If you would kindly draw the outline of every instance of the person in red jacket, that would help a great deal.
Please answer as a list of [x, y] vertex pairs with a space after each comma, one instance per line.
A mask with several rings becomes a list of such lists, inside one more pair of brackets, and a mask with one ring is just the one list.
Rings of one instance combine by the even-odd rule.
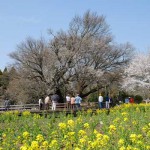
[[131, 97], [130, 99], [129, 97], [129, 101], [130, 103], [134, 103], [134, 98]]

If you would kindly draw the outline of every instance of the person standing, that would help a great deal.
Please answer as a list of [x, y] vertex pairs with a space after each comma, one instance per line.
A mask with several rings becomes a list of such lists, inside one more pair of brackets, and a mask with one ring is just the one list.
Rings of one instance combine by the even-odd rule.
[[106, 97], [106, 109], [109, 109], [110, 105], [110, 99], [108, 95]]
[[69, 95], [69, 93], [66, 97], [66, 99], [67, 109], [70, 109], [71, 107], [71, 99]]
[[100, 93], [98, 100], [99, 104], [99, 107], [100, 109], [103, 108], [103, 97]]
[[75, 97], [73, 95], [71, 98], [71, 109], [74, 110], [75, 106]]
[[43, 107], [43, 103], [42, 99], [39, 99], [39, 109], [40, 111]]
[[129, 102], [129, 98], [125, 98], [125, 103], [128, 104]]
[[132, 96], [129, 100], [130, 103], [134, 103], [134, 98]]
[[80, 106], [82, 99], [79, 95], [78, 93], [76, 97], [75, 96], [75, 101], [76, 107], [77, 109], [81, 109], [81, 104]]
[[56, 106], [58, 101], [59, 101], [60, 98], [59, 95], [55, 94], [54, 95], [53, 94], [51, 98], [52, 102], [52, 110], [56, 110]]
[[45, 101], [45, 109], [48, 110], [49, 110], [50, 99], [49, 96], [46, 96]]
[[7, 99], [4, 101], [5, 111], [9, 110], [10, 105], [10, 101]]

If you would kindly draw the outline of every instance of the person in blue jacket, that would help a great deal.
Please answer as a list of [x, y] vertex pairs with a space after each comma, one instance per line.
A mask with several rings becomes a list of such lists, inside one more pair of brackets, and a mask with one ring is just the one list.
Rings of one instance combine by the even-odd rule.
[[82, 99], [79, 95], [78, 93], [76, 97], [75, 96], [75, 101], [76, 107], [77, 109], [81, 109], [81, 104], [80, 106]]

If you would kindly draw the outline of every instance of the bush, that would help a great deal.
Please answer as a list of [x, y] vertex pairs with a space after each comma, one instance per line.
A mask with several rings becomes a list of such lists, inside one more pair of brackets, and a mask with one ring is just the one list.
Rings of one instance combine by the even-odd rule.
[[141, 103], [143, 99], [142, 96], [138, 95], [137, 94], [134, 98], [135, 103]]

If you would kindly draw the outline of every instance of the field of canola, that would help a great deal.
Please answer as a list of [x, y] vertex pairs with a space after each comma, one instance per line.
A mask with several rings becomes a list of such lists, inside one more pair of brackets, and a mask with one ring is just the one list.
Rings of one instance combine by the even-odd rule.
[[59, 116], [55, 117], [55, 114], [51, 114], [46, 117], [35, 114], [30, 114], [29, 110], [23, 112], [22, 116], [18, 116], [18, 111], [13, 112], [9, 111], [4, 113], [0, 115], [0, 150], [150, 150], [150, 104], [128, 104], [117, 107], [111, 108], [109, 115], [107, 114], [107, 110], [98, 110], [93, 114], [90, 109], [85, 112], [81, 111], [77, 113], [77, 117], [70, 115], [67, 116], [62, 112]]

